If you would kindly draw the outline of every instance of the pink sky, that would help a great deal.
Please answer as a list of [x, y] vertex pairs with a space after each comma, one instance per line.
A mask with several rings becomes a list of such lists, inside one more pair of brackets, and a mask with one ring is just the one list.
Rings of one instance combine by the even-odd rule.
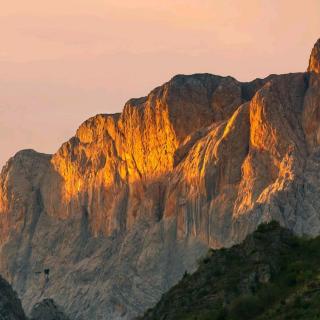
[[320, 0], [163, 0], [159, 1], [145, 0], [57, 0], [53, 1], [45, 0], [12, 0], [1, 3], [0, 20], [0, 148], [0, 166], [19, 149], [32, 148], [38, 151], [52, 153], [75, 132], [76, 128], [87, 118], [98, 113], [110, 113], [120, 111], [127, 99], [145, 95], [154, 87], [168, 80], [174, 75], [180, 73], [210, 72], [215, 74], [230, 75], [244, 81], [274, 73], [284, 73], [306, 70], [309, 54], [314, 43], [320, 36]]

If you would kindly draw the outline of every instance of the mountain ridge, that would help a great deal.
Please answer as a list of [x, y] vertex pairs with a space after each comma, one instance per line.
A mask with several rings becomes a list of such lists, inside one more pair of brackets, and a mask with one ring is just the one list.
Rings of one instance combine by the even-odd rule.
[[33, 275], [39, 269], [51, 268], [52, 276], [42, 298], [51, 297], [75, 319], [130, 319], [157, 301], [162, 293], [176, 283], [185, 270], [194, 271], [197, 259], [210, 247], [218, 248], [240, 242], [262, 222], [275, 220], [299, 234], [317, 235], [320, 231], [320, 203], [315, 196], [320, 186], [318, 145], [320, 141], [318, 131], [319, 76], [317, 66], [317, 50], [313, 49], [308, 72], [272, 76], [243, 84], [233, 78], [204, 74], [173, 77], [169, 82], [152, 90], [146, 98], [131, 99], [126, 103], [122, 113], [113, 115], [98, 115], [87, 120], [79, 127], [75, 135], [52, 156], [39, 154], [29, 150], [18, 153], [3, 167], [0, 177], [0, 273], [8, 275], [28, 311], [38, 301], [43, 283]]

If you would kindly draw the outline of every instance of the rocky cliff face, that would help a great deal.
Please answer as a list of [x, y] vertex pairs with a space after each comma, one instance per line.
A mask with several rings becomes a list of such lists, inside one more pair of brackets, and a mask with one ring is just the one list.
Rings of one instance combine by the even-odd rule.
[[[130, 319], [157, 301], [160, 295], [179, 279], [185, 270], [194, 270], [196, 260], [209, 247], [229, 246], [244, 239], [261, 222], [274, 219], [298, 233], [320, 234], [320, 202], [317, 196], [320, 187], [319, 118], [319, 41], [312, 52], [308, 72], [284, 75], [274, 75], [248, 83], [241, 83], [232, 78], [203, 74], [188, 76], [177, 76], [162, 86], [155, 89], [146, 97], [129, 101], [121, 114], [95, 116], [82, 124], [75, 135], [52, 156], [40, 154], [30, 150], [21, 151], [6, 164], [0, 176], [0, 271], [10, 279], [27, 309], [43, 298], [51, 297], [75, 319]], [[47, 281], [40, 271], [50, 268], [50, 277]]]

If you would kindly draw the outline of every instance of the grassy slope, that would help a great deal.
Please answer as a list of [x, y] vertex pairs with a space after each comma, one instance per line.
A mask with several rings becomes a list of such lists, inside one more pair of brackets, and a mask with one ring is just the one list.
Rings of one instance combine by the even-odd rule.
[[149, 310], [139, 319], [176, 320], [226, 320], [257, 319], [261, 320], [272, 319], [320, 319], [320, 237], [314, 239], [298, 238], [289, 231], [280, 227], [275, 221], [260, 226], [257, 231], [247, 237], [244, 242], [229, 249], [210, 250], [207, 255], [199, 264], [198, 270], [193, 275], [185, 274], [182, 280], [168, 292], [164, 294], [159, 302], [154, 308]]

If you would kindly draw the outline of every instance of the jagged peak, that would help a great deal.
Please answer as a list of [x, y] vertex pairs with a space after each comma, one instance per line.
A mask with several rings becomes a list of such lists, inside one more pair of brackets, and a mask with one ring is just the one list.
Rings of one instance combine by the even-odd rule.
[[312, 50], [309, 61], [308, 72], [311, 72], [320, 73], [320, 37], [315, 44]]

